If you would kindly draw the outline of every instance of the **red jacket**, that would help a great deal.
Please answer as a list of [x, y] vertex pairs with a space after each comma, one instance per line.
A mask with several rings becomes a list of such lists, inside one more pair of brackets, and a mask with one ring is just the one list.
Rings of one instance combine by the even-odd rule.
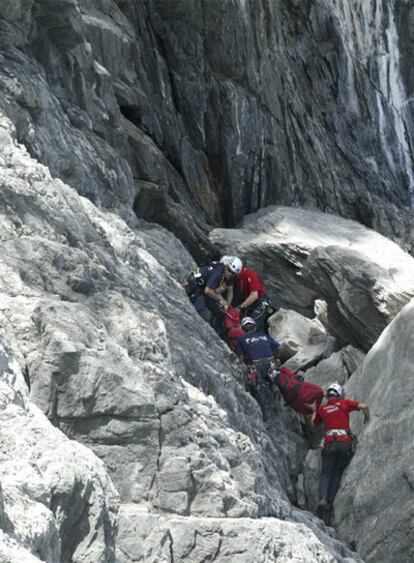
[[[358, 409], [359, 402], [354, 400], [340, 399], [336, 397], [330, 397], [327, 402], [319, 407], [315, 418], [313, 421], [313, 426], [318, 426], [323, 422], [325, 431], [326, 432], [333, 429], [342, 429], [350, 432], [349, 413]], [[324, 443], [326, 444], [335, 440], [343, 442], [352, 442], [351, 436], [347, 435], [329, 435], [325, 437]]]
[[242, 299], [244, 299], [253, 291], [258, 291], [258, 297], [261, 298], [265, 296], [265, 289], [263, 284], [260, 278], [257, 273], [247, 267], [243, 267], [239, 276], [236, 278], [234, 283], [235, 287], [241, 290]]

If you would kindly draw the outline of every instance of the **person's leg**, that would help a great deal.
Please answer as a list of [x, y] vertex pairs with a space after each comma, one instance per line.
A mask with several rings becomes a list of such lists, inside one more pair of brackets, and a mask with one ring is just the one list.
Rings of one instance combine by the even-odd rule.
[[208, 297], [205, 297], [205, 302], [208, 309], [211, 315], [210, 323], [212, 327], [219, 336], [222, 337], [224, 336], [224, 325], [223, 323], [224, 319], [224, 315], [218, 304], [218, 302]]
[[345, 469], [349, 463], [351, 459], [352, 455], [351, 445], [347, 443], [341, 442], [337, 442], [337, 452], [335, 458], [335, 465], [334, 465], [327, 495], [327, 500], [332, 504], [339, 488], [342, 475]]
[[268, 334], [268, 318], [276, 311], [270, 304], [267, 298], [258, 298], [246, 311], [246, 315], [252, 317], [256, 321], [257, 331], [263, 332]]
[[246, 316], [250, 316], [255, 320], [256, 324], [256, 330], [259, 332], [264, 332], [265, 327], [264, 326], [264, 310], [260, 298], [251, 305], [246, 309]]
[[336, 449], [336, 442], [331, 442], [325, 446], [322, 451], [322, 465], [320, 478], [319, 485], [319, 496], [320, 502], [325, 500], [324, 505], [328, 499], [328, 494], [333, 473], [335, 467]]
[[263, 419], [265, 421], [267, 420], [266, 405], [266, 401], [267, 395], [269, 391], [269, 382], [268, 378], [269, 364], [265, 363], [257, 367], [257, 400], [261, 408]]
[[224, 317], [223, 313], [219, 310], [217, 310], [212, 314], [211, 321], [211, 325], [217, 334], [224, 340], [226, 340], [226, 338], [223, 321], [224, 321]]
[[199, 295], [193, 300], [193, 304], [196, 310], [201, 317], [205, 320], [210, 323], [211, 321], [211, 313], [207, 307], [206, 301], [204, 295]]

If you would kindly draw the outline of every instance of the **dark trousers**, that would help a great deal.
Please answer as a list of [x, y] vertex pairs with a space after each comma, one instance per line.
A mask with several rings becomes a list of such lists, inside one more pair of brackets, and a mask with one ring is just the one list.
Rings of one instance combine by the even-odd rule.
[[333, 502], [339, 488], [341, 478], [344, 471], [352, 457], [352, 444], [338, 441], [334, 441], [327, 444], [322, 451], [322, 465], [319, 488], [319, 495], [320, 499], [326, 499], [330, 502]]
[[218, 302], [206, 296], [202, 292], [200, 294], [194, 297], [192, 302], [195, 308], [200, 315], [202, 317], [211, 324], [216, 333], [223, 337], [223, 325], [224, 315], [223, 311], [219, 308]]
[[262, 412], [263, 420], [266, 421], [267, 420], [266, 407], [266, 400], [269, 393], [270, 387], [269, 370], [271, 366], [271, 361], [265, 361], [262, 363], [260, 363], [255, 366], [256, 370], [256, 380], [254, 384], [250, 386], [250, 392], [252, 396], [256, 399], [260, 407]]
[[268, 329], [267, 320], [275, 311], [266, 298], [258, 298], [255, 302], [246, 309], [246, 316], [251, 316], [256, 322], [256, 328], [258, 332], [263, 332], [268, 334]]

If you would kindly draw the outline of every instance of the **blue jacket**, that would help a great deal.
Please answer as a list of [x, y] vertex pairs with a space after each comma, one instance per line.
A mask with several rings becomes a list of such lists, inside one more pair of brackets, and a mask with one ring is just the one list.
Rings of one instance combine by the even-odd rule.
[[231, 285], [233, 285], [233, 280], [226, 280], [224, 276], [224, 265], [219, 263], [208, 266], [203, 266], [200, 268], [200, 272], [205, 283], [205, 287], [212, 288], [210, 289], [216, 290], [219, 288], [226, 288]]
[[279, 346], [279, 343], [275, 341], [272, 337], [260, 332], [248, 332], [238, 338], [236, 349], [236, 353], [240, 355], [243, 354], [247, 356], [251, 361], [261, 359], [273, 357], [274, 353]]

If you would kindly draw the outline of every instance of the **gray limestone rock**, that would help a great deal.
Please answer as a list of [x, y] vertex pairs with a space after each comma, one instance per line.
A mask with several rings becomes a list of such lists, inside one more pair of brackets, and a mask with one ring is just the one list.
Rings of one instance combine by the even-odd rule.
[[413, 351], [411, 340], [414, 323], [414, 301], [411, 301], [385, 330], [367, 355], [362, 368], [355, 373], [347, 386], [347, 395], [367, 403], [371, 411], [371, 422], [363, 429], [360, 417], [356, 417], [353, 427], [359, 435], [358, 450], [346, 474], [335, 504], [336, 524], [343, 538], [352, 538], [353, 544], [367, 562], [382, 561], [399, 561], [409, 563], [413, 558], [413, 529], [411, 524], [414, 510], [413, 493], [413, 448], [411, 439], [413, 420], [412, 397], [414, 392], [412, 375]]
[[335, 381], [343, 385], [345, 385], [354, 372], [362, 365], [365, 355], [362, 351], [349, 345], [337, 352], [332, 353], [329, 357], [320, 361], [317, 365], [306, 370], [306, 379], [318, 384], [325, 388], [331, 383]]
[[342, 546], [325, 532], [311, 530], [312, 526], [301, 521], [300, 515], [293, 515], [298, 521], [291, 522], [270, 518], [255, 520], [247, 518], [181, 518], [177, 516], [169, 519], [140, 510], [133, 505], [123, 505], [120, 514], [120, 530], [118, 553], [120, 563], [129, 563], [133, 561], [144, 561], [151, 563], [162, 561], [169, 563], [178, 562], [199, 563], [203, 561], [216, 561], [222, 563], [249, 563], [253, 561], [263, 563], [281, 562], [308, 563], [356, 563], [361, 562], [358, 556]]
[[85, 447], [69, 440], [57, 429], [53, 427], [43, 414], [29, 400], [22, 373], [17, 363], [0, 342], [0, 484], [0, 526], [1, 538], [0, 559], [12, 563], [42, 561], [53, 563], [58, 561], [89, 562], [109, 562], [114, 560], [114, 544], [117, 527], [118, 496], [101, 462]]
[[169, 2], [134, 0], [62, 0], [57, 12], [53, 0], [3, 0], [0, 9], [0, 107], [17, 126], [19, 141], [57, 176], [99, 205], [125, 214], [134, 210], [139, 217], [158, 222], [180, 237], [196, 258], [214, 252], [206, 238], [207, 223], [234, 225], [246, 214], [270, 204], [311, 206], [355, 219], [411, 246], [413, 173], [411, 153], [413, 129], [410, 27], [411, 3], [386, 0], [351, 3], [312, 1], [271, 0], [267, 2], [203, 0]]
[[[411, 3], [387, 0], [347, 3], [274, 0], [267, 2], [194, 1], [188, 10], [188, 1], [98, 0], [61, 0], [58, 11], [53, 0], [2, 0], [0, 7], [0, 110], [15, 124], [17, 141], [26, 147], [32, 158], [12, 140], [11, 124], [0, 116], [0, 317], [14, 356], [21, 363], [33, 400], [55, 425], [102, 457], [123, 501], [161, 513], [166, 522], [146, 554], [154, 560], [171, 557], [170, 521], [181, 518], [185, 529], [177, 553], [186, 553], [195, 536], [202, 536], [193, 558], [214, 557], [223, 536], [223, 557], [236, 558], [235, 545], [249, 543], [251, 517], [276, 516], [295, 519], [288, 501], [296, 502], [295, 486], [306, 449], [296, 418], [270, 396], [271, 422], [265, 429], [256, 402], [243, 391], [234, 357], [192, 310], [180, 285], [194, 261], [170, 233], [177, 235], [197, 259], [216, 252], [207, 237], [208, 223], [233, 225], [247, 213], [270, 203], [311, 206], [345, 215], [412, 245], [412, 96], [410, 27]], [[275, 303], [311, 317], [315, 298], [327, 300], [326, 325], [338, 339], [367, 350], [412, 294], [413, 269], [407, 256], [368, 230], [324, 214], [325, 227], [315, 236], [315, 215], [308, 215], [307, 225], [283, 231], [289, 222], [285, 211], [280, 245], [262, 233], [260, 244], [245, 247], [246, 255], [263, 276]], [[58, 444], [67, 443], [56, 428], [53, 447], [41, 441], [35, 453], [52, 465], [52, 448], [70, 467], [70, 480], [61, 479], [60, 467], [49, 470], [51, 486], [43, 489], [31, 472], [19, 502], [12, 505], [2, 478], [1, 522], [28, 511], [33, 534], [15, 524], [18, 540], [1, 530], [1, 556], [6, 548], [10, 559], [30, 560], [26, 546], [50, 559], [57, 557], [58, 537], [67, 538], [75, 519], [89, 536], [62, 542], [64, 557], [86, 561], [113, 557], [113, 507], [87, 516], [95, 522], [90, 530], [80, 516], [92, 506], [94, 471], [70, 464]], [[14, 404], [18, 434], [4, 437], [21, 445], [25, 469], [34, 437], [50, 431], [50, 425], [25, 399], [24, 384], [6, 375], [4, 405]], [[252, 524], [270, 552], [291, 556], [291, 543], [281, 547], [274, 521], [258, 520]], [[310, 534], [308, 520], [295, 548], [300, 557], [331, 558]], [[236, 541], [224, 518], [248, 519]], [[142, 557], [123, 519], [123, 543], [132, 545], [132, 558]], [[220, 519], [214, 531], [203, 521], [200, 535], [191, 517]], [[51, 489], [59, 518], [42, 501]], [[247, 558], [263, 555], [256, 543], [245, 550]], [[351, 542], [358, 529], [342, 524]], [[149, 225], [147, 220], [159, 223], [169, 231]], [[386, 548], [375, 546], [380, 558]], [[16, 469], [6, 464], [7, 476]], [[358, 286], [357, 300], [350, 288]], [[397, 529], [406, 530], [406, 520]]]
[[268, 319], [269, 327], [269, 333], [280, 343], [280, 357], [286, 367], [294, 371], [305, 370], [320, 361], [323, 357], [327, 356], [334, 343], [332, 338], [327, 335], [326, 331], [321, 323], [316, 319], [310, 319], [293, 311], [286, 310], [281, 308], [273, 315]]

